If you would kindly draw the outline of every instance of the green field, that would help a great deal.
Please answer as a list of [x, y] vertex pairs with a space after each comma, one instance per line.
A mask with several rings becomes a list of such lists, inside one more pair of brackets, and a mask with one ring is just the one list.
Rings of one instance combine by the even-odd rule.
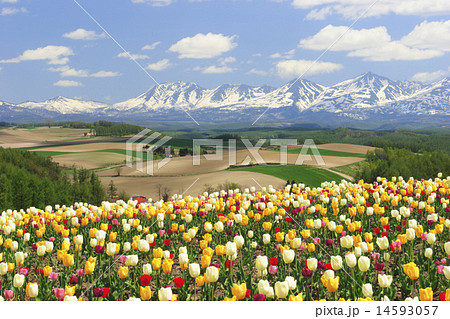
[[[328, 150], [322, 149], [318, 149], [319, 152], [321, 156], [330, 156], [347, 157], [366, 158], [366, 155], [357, 153], [347, 152]], [[292, 149], [289, 149], [288, 152], [289, 153], [299, 154], [302, 148], [296, 148]], [[311, 147], [307, 149], [307, 154], [309, 155], [313, 155]]]
[[237, 171], [247, 171], [260, 173], [269, 175], [274, 176], [287, 181], [287, 180], [292, 181], [293, 180], [297, 183], [303, 183], [309, 186], [320, 186], [321, 183], [325, 181], [334, 181], [339, 182], [344, 178], [339, 175], [323, 169], [315, 167], [302, 165], [267, 165], [265, 166], [253, 166], [231, 169]]
[[362, 168], [363, 163], [367, 163], [364, 161], [362, 162], [358, 162], [351, 164], [341, 166], [330, 168], [332, 170], [341, 173], [346, 174], [350, 176], [355, 177], [356, 175]]

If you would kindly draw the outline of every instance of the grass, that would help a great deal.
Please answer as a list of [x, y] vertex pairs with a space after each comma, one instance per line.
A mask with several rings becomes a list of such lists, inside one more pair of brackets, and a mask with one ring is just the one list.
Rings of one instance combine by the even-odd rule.
[[252, 166], [240, 168], [233, 169], [231, 170], [238, 171], [247, 171], [260, 173], [269, 175], [274, 176], [287, 181], [287, 180], [292, 181], [293, 180], [297, 183], [303, 183], [307, 185], [315, 187], [320, 186], [321, 183], [327, 181], [339, 181], [343, 179], [340, 175], [334, 173], [327, 170], [315, 167], [302, 165], [268, 165], [264, 166]]
[[[347, 157], [366, 158], [366, 154], [362, 154], [349, 152], [338, 151], [322, 149], [318, 149], [319, 152], [321, 156], [330, 156]], [[292, 149], [289, 149], [288, 152], [289, 153], [299, 154], [302, 148], [296, 148]], [[311, 147], [307, 149], [307, 154], [309, 155], [313, 155]]]
[[48, 156], [52, 157], [62, 155], [69, 154], [72, 152], [68, 152], [52, 151], [38, 151], [30, 150], [42, 156], [48, 157]]
[[364, 162], [365, 161], [361, 162], [358, 162], [346, 165], [330, 168], [331, 170], [348, 175], [354, 177], [355, 177], [357, 172], [360, 170], [361, 170], [361, 166]]

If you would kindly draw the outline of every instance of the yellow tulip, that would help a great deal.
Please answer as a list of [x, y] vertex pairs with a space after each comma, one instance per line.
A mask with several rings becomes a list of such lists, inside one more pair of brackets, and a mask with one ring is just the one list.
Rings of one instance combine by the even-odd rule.
[[46, 266], [43, 268], [43, 272], [45, 277], [49, 277], [51, 272], [52, 272], [53, 268], [52, 270], [52, 267], [48, 266]]
[[171, 272], [172, 270], [173, 260], [171, 259], [164, 259], [163, 263], [162, 264], [163, 272], [167, 274]]
[[63, 261], [64, 266], [67, 267], [71, 267], [74, 263], [74, 255], [64, 254]]
[[404, 272], [410, 279], [415, 280], [419, 278], [419, 269], [414, 262], [409, 262], [411, 263], [405, 264], [403, 266], [403, 270]]
[[119, 278], [123, 279], [127, 278], [129, 271], [128, 267], [124, 266], [125, 267], [119, 267], [118, 272]]
[[424, 289], [419, 289], [419, 297], [420, 301], [433, 301], [433, 291], [431, 287], [428, 287]]
[[160, 258], [156, 258], [152, 259], [152, 268], [155, 270], [159, 270], [161, 267], [162, 259]]
[[142, 287], [141, 285], [140, 290], [140, 298], [145, 301], [148, 300], [150, 300], [152, 295], [151, 291], [150, 286]]
[[300, 293], [296, 296], [294, 295], [290, 295], [289, 297], [289, 301], [303, 301], [303, 295], [304, 294]]
[[88, 275], [93, 273], [95, 268], [95, 262], [92, 262], [88, 260], [89, 261], [86, 261], [84, 269], [85, 274], [87, 274]]
[[245, 298], [247, 290], [247, 288], [246, 283], [243, 283], [239, 285], [235, 284], [233, 284], [232, 291], [232, 295], [236, 297], [236, 299], [240, 300]]
[[204, 276], [199, 276], [195, 278], [195, 279], [197, 286], [202, 287], [204, 284], [205, 283]]
[[65, 289], [65, 296], [74, 296], [75, 292], [75, 288], [77, 287], [73, 286], [67, 286], [66, 284]]
[[155, 258], [159, 258], [160, 260], [163, 256], [163, 252], [162, 248], [155, 248], [157, 249], [153, 249], [153, 257]]
[[226, 253], [226, 249], [224, 245], [217, 245], [215, 248], [216, 253], [218, 256], [225, 255]]

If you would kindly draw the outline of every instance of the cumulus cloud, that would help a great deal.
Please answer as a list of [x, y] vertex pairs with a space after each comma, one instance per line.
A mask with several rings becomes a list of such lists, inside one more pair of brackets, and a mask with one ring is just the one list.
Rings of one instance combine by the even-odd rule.
[[169, 52], [174, 52], [179, 54], [178, 58], [190, 58], [194, 59], [213, 58], [218, 56], [235, 48], [238, 44], [234, 42], [236, 35], [230, 36], [225, 36], [222, 34], [215, 34], [211, 33], [205, 34], [199, 33], [192, 37], [187, 37], [180, 40], [169, 48]]
[[262, 70], [258, 70], [254, 68], [253, 68], [249, 71], [245, 73], [248, 74], [252, 74], [261, 76], [265, 76], [269, 73], [267, 72]]
[[414, 74], [414, 76], [410, 79], [414, 81], [425, 82], [432, 82], [440, 80], [446, 77], [449, 73], [448, 71], [440, 70], [433, 72], [421, 72]]
[[229, 73], [233, 71], [233, 68], [232, 68], [228, 66], [216, 66], [212, 65], [212, 66], [207, 67], [202, 70], [201, 73], [206, 74], [218, 74]]
[[90, 74], [88, 70], [78, 70], [68, 67], [70, 66], [64, 65], [66, 66], [56, 67], [50, 67], [49, 70], [53, 72], [59, 72], [59, 75], [63, 77], [99, 77], [97, 78], [112, 77], [118, 76], [121, 74], [117, 72], [107, 71], [102, 71], [104, 70], [91, 74]]
[[173, 0], [131, 0], [132, 3], [144, 3], [153, 6], [167, 6], [173, 3], [175, 1]]
[[53, 72], [59, 72], [61, 77], [87, 77], [90, 75], [89, 74], [88, 70], [78, 70], [71, 68], [70, 67], [66, 65], [67, 66], [57, 67], [50, 67], [49, 70]]
[[76, 30], [68, 33], [63, 34], [63, 37], [75, 40], [96, 40], [102, 38], [106, 38], [106, 34], [102, 33], [98, 34], [94, 31], [89, 31], [82, 28], [80, 28]]
[[52, 84], [55, 86], [66, 87], [77, 87], [82, 86], [82, 83], [76, 81], [68, 80], [60, 80]]
[[161, 71], [170, 67], [172, 64], [169, 59], [163, 59], [161, 60], [156, 62], [148, 65], [146, 68], [153, 71]]
[[27, 12], [26, 8], [22, 7], [23, 8], [5, 7], [3, 8], [2, 9], [0, 14], [1, 16], [14, 15], [19, 13], [23, 13]]
[[[298, 46], [305, 49], [318, 50], [343, 51], [349, 51], [348, 56], [353, 57], [360, 57], [367, 61], [388, 61], [397, 60], [408, 61], [430, 59], [444, 55], [442, 48], [449, 44], [442, 44], [440, 50], [438, 43], [439, 36], [431, 37], [427, 43], [424, 34], [429, 33], [429, 25], [421, 26], [416, 27], [411, 33], [403, 38], [399, 41], [393, 41], [387, 30], [384, 26], [368, 29], [353, 30], [345, 26], [337, 26], [329, 25], [325, 27], [316, 34], [300, 41]], [[446, 25], [440, 24], [441, 32], [444, 32]], [[443, 35], [445, 42], [445, 37], [449, 35]]]
[[305, 75], [311, 75], [318, 74], [331, 73], [342, 69], [343, 65], [330, 62], [315, 62], [311, 60], [285, 60], [276, 63], [276, 71], [279, 76], [284, 79], [296, 78]]
[[402, 38], [401, 42], [406, 45], [423, 49], [434, 49], [439, 50], [450, 51], [450, 20], [445, 21], [439, 21], [429, 22], [425, 21], [418, 25], [407, 35]]
[[50, 45], [48, 46], [39, 48], [32, 50], [27, 50], [23, 52], [23, 54], [15, 58], [4, 60], [0, 60], [0, 63], [18, 63], [23, 61], [40, 60], [47, 60], [48, 64], [59, 65], [66, 64], [69, 60], [68, 56], [74, 55], [73, 50], [68, 47], [64, 46], [58, 46]]
[[324, 50], [329, 48], [334, 42], [334, 45], [328, 50], [333, 51], [346, 51], [369, 48], [378, 46], [381, 43], [389, 42], [391, 38], [384, 26], [382, 26], [370, 29], [361, 29], [359, 30], [349, 29], [345, 26], [339, 26], [327, 25], [316, 34], [310, 37], [303, 39], [299, 42], [298, 46], [302, 48], [314, 50]]
[[288, 51], [283, 54], [277, 52], [269, 56], [270, 58], [275, 59], [292, 59], [295, 52], [295, 49], [291, 49], [293, 50]]
[[411, 48], [397, 41], [394, 41], [381, 45], [377, 47], [358, 50], [353, 51], [348, 54], [348, 56], [353, 57], [361, 57], [367, 61], [391, 61], [395, 60], [408, 61], [422, 60], [429, 59], [441, 56], [444, 54], [442, 51], [436, 50], [423, 50], [415, 48]]
[[118, 53], [117, 57], [122, 58], [126, 58], [134, 60], [145, 59], [149, 59], [150, 57], [146, 55], [140, 54], [132, 54], [129, 52], [123, 52], [119, 54]]
[[450, 7], [447, 0], [378, 0], [374, 5], [372, 0], [293, 0], [292, 4], [295, 8], [307, 10], [312, 10], [307, 14], [307, 19], [313, 19], [322, 20], [331, 15], [339, 15], [349, 19], [355, 19], [365, 12], [364, 17], [380, 16], [389, 14], [425, 16], [442, 15], [450, 14]]
[[148, 44], [142, 47], [141, 50], [153, 50], [162, 42], [158, 41], [151, 44]]
[[90, 75], [92, 77], [102, 78], [111, 77], [115, 77], [120, 75], [120, 73], [111, 71], [107, 71], [101, 70], [103, 71], [99, 71]]

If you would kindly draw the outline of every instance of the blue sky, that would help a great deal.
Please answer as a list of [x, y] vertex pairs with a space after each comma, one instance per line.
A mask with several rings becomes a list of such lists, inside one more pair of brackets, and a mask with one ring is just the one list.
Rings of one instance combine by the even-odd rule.
[[[194, 82], [205, 88], [213, 88], [223, 83], [279, 86], [300, 76], [324, 85], [331, 85], [369, 71], [397, 80], [436, 81], [450, 74], [450, 0], [378, 0], [374, 5], [374, 0], [163, 0], [76, 0], [104, 29], [100, 28], [73, 0], [0, 0], [0, 100], [17, 103], [29, 100], [40, 101], [60, 95], [113, 103], [139, 95], [154, 85], [154, 80], [160, 83], [177, 81]], [[112, 36], [128, 53], [124, 52], [104, 31]]]

